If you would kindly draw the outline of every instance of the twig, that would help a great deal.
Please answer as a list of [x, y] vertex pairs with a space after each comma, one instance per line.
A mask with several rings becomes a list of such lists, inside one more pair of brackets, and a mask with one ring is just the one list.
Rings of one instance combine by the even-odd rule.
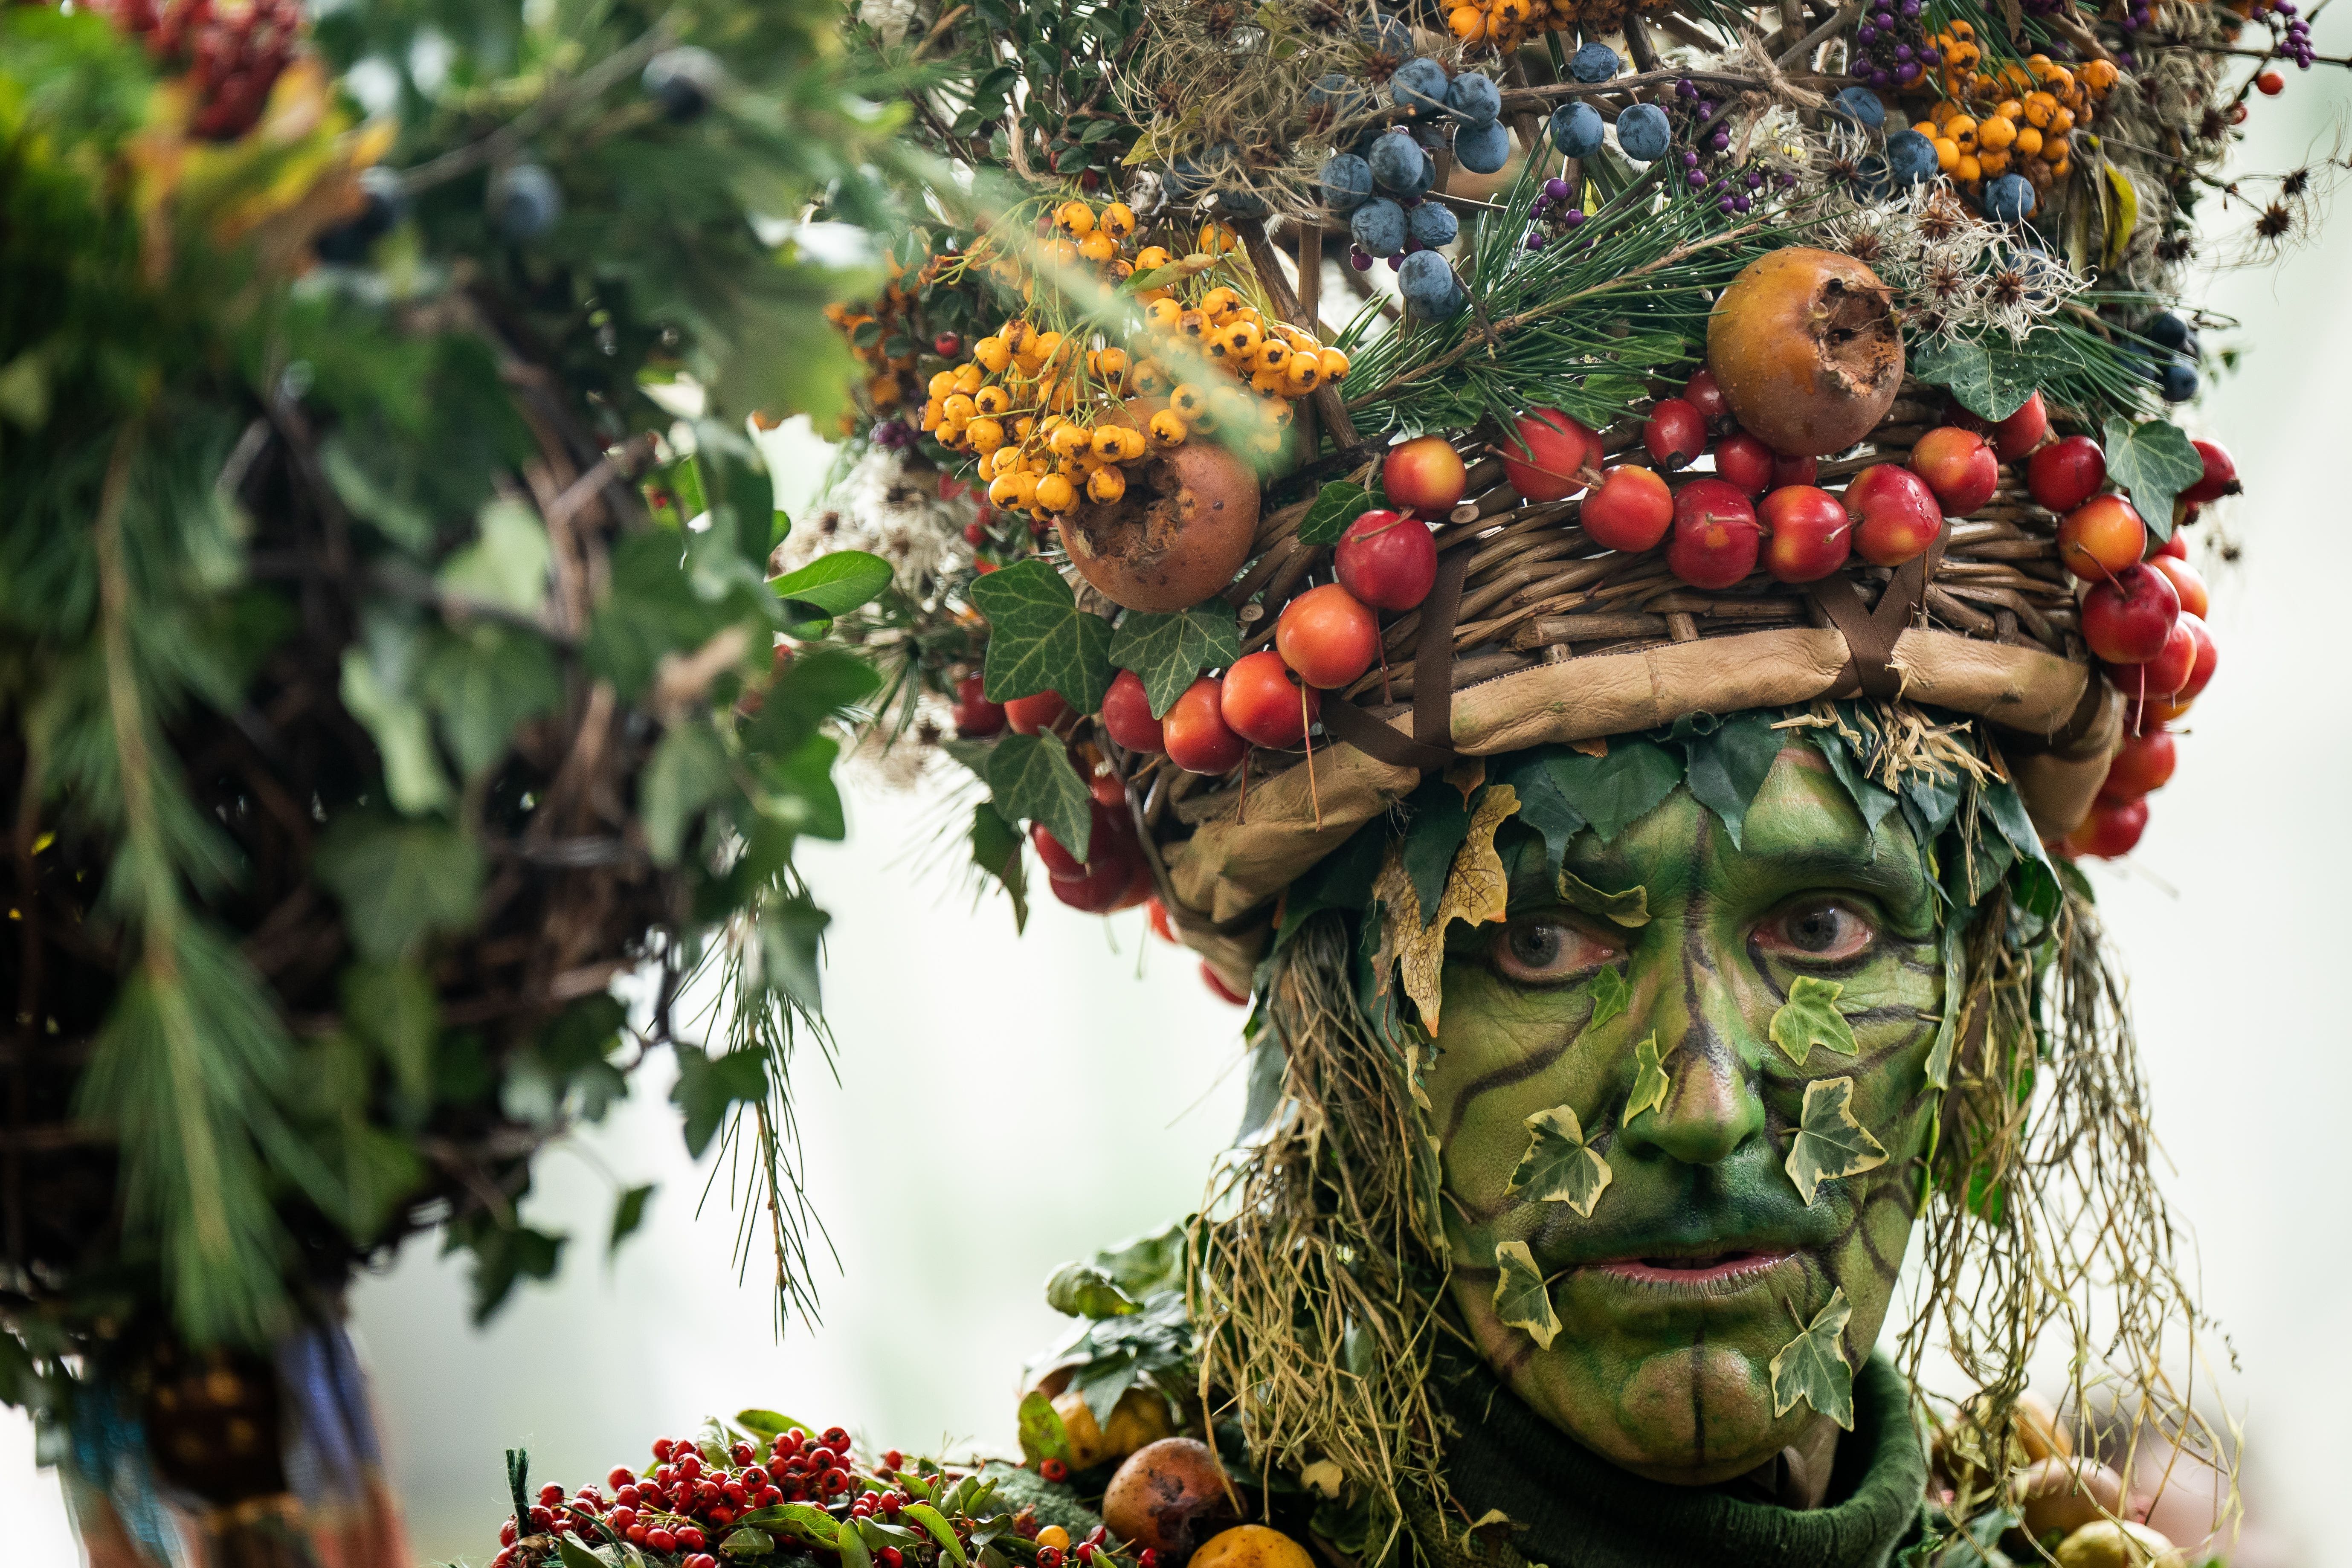
[[399, 179], [402, 192], [412, 195], [509, 155], [544, 126], [577, 101], [593, 98], [643, 68], [651, 58], [675, 40], [670, 21], [667, 15], [653, 25], [645, 35], [572, 79], [550, 89], [513, 121], [483, 137], [404, 173]]
[[1847, 5], [1777, 58], [1775, 63], [1783, 71], [1811, 60], [1814, 51], [1834, 36], [1851, 27], [1860, 19], [1864, 7], [1861, 0], [1849, 0]]

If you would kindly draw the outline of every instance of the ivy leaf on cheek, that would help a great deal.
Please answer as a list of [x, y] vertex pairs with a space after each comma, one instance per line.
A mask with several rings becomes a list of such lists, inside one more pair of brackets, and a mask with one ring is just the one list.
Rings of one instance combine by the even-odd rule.
[[1769, 1366], [1776, 1418], [1786, 1415], [1800, 1400], [1848, 1431], [1853, 1430], [1853, 1373], [1843, 1353], [1842, 1335], [1853, 1310], [1838, 1287], [1820, 1313], [1770, 1360]]
[[1855, 1054], [1856, 1044], [1851, 1026], [1835, 1005], [1843, 986], [1811, 976], [1798, 976], [1791, 984], [1786, 1003], [1774, 1015], [1769, 1024], [1769, 1035], [1794, 1064], [1801, 1067], [1815, 1046], [1844, 1056]]
[[1613, 1174], [1604, 1159], [1589, 1145], [1573, 1108], [1564, 1105], [1528, 1116], [1525, 1124], [1532, 1136], [1529, 1147], [1512, 1174], [1506, 1195], [1528, 1194], [1531, 1201], [1565, 1203], [1581, 1217], [1589, 1217]]
[[1854, 1119], [1850, 1109], [1855, 1081], [1850, 1077], [1813, 1080], [1806, 1086], [1798, 1132], [1785, 1166], [1808, 1208], [1814, 1203], [1821, 1182], [1865, 1173], [1885, 1163], [1888, 1155], [1884, 1146]]
[[1547, 1350], [1562, 1327], [1550, 1303], [1547, 1283], [1526, 1242], [1512, 1239], [1499, 1244], [1495, 1251], [1499, 1275], [1492, 1303], [1499, 1319], [1506, 1326], [1525, 1330], [1541, 1349]]

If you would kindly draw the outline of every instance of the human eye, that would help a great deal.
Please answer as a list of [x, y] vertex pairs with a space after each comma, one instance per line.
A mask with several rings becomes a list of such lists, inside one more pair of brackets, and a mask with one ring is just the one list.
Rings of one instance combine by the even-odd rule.
[[1561, 984], [1604, 964], [1620, 952], [1621, 947], [1557, 916], [1533, 915], [1513, 919], [1489, 939], [1489, 958], [1494, 968], [1503, 978], [1522, 985], [1541, 986]]
[[1755, 930], [1758, 948], [1780, 960], [1801, 963], [1843, 963], [1862, 957], [1877, 942], [1879, 931], [1872, 917], [1853, 900], [1816, 893], [1795, 900], [1770, 914]]

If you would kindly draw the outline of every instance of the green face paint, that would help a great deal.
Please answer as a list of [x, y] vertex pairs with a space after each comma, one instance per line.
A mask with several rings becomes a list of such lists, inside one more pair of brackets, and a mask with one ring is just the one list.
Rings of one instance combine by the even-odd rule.
[[[1454, 931], [1444, 964], [1443, 1022], [1426, 1086], [1441, 1140], [1456, 1302], [1494, 1368], [1546, 1418], [1612, 1462], [1655, 1479], [1701, 1485], [1747, 1472], [1797, 1440], [1822, 1415], [1793, 1394], [1801, 1359], [1818, 1390], [1826, 1338], [1856, 1367], [1879, 1334], [1913, 1218], [1911, 1199], [1935, 1099], [1925, 1076], [1942, 995], [1936, 898], [1900, 812], [1871, 832], [1815, 751], [1796, 745], [1780, 752], [1734, 848], [1719, 822], [1682, 787], [1605, 846], [1581, 833], [1567, 847], [1568, 892], [1528, 854], [1514, 877], [1506, 922]], [[1817, 1334], [1776, 1399], [1772, 1363], [1842, 1293], [1852, 1317]], [[1647, 919], [1621, 924], [1595, 897], [1639, 888]], [[1607, 1173], [1583, 1169], [1570, 1126]]]

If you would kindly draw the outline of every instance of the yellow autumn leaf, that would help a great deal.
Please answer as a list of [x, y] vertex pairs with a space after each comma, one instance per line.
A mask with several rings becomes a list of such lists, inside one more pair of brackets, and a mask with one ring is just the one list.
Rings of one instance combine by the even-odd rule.
[[1424, 1027], [1433, 1036], [1438, 1031], [1445, 933], [1452, 921], [1458, 919], [1474, 925], [1505, 919], [1507, 901], [1507, 874], [1495, 846], [1496, 834], [1503, 821], [1518, 810], [1519, 803], [1512, 785], [1491, 784], [1478, 800], [1466, 837], [1457, 850], [1433, 919], [1403, 943], [1400, 954], [1403, 987], [1419, 1009]]

